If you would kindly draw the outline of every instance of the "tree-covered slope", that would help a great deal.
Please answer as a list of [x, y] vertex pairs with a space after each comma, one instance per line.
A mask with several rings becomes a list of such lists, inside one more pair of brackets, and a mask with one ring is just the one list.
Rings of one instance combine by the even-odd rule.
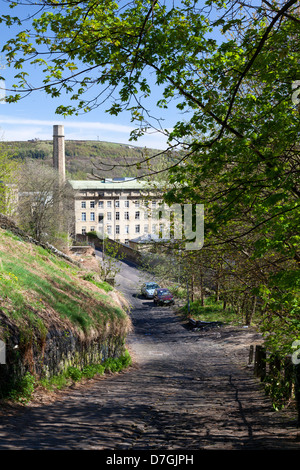
[[[173, 162], [176, 157], [167, 155], [161, 156], [159, 150], [150, 149], [115, 143], [95, 141], [85, 141], [65, 140], [66, 170], [72, 179], [80, 179], [122, 177], [143, 176], [149, 172], [149, 165], [157, 171], [167, 167]], [[41, 159], [51, 166], [53, 163], [53, 145], [52, 141], [30, 140], [32, 141], [19, 141], [1, 142], [2, 151], [14, 156], [17, 159]], [[139, 162], [156, 155], [158, 156], [151, 159], [148, 164], [139, 165]]]

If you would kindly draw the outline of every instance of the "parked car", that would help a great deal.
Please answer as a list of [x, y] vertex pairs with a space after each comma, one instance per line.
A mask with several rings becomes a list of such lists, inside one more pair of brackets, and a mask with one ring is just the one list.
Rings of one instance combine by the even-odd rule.
[[159, 289], [159, 285], [157, 283], [153, 282], [147, 282], [142, 285], [141, 292], [146, 298], [151, 299], [153, 298], [154, 293], [155, 289]]
[[174, 304], [174, 298], [172, 294], [168, 289], [164, 288], [159, 288], [155, 290], [153, 299], [155, 305], [166, 304]]

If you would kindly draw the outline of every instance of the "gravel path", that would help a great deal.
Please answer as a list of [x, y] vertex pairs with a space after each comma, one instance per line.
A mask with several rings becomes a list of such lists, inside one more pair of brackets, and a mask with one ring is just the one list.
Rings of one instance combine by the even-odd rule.
[[135, 451], [144, 450], [154, 451], [233, 450], [300, 450], [300, 443], [297, 439], [296, 415], [285, 412], [274, 412], [269, 401], [264, 395], [258, 382], [247, 365], [249, 345], [259, 343], [260, 338], [253, 330], [242, 328], [217, 328], [202, 332], [191, 331], [169, 307], [153, 307], [153, 302], [139, 297], [140, 275], [136, 269], [124, 264], [118, 279], [119, 286], [132, 302], [132, 318], [134, 329], [128, 340], [128, 347], [134, 360], [133, 368], [119, 374], [96, 378], [86, 383], [78, 384], [67, 391], [59, 393], [53, 399], [42, 397], [19, 411], [0, 415], [0, 450], [26, 449]]

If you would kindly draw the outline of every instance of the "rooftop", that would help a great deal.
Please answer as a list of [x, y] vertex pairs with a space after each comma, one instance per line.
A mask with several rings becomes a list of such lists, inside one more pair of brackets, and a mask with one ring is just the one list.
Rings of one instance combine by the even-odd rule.
[[139, 190], [144, 189], [150, 189], [146, 181], [137, 180], [133, 178], [126, 178], [122, 179], [117, 177], [116, 179], [94, 180], [68, 180], [74, 190], [104, 190], [111, 189], [109, 190], [115, 189], [113, 190], [135, 189]]
[[127, 189], [140, 190], [144, 189], [153, 191], [154, 187], [149, 185], [148, 181], [142, 181], [141, 179], [129, 178], [108, 178], [101, 180], [68, 180], [73, 189], [78, 191], [82, 190], [95, 191], [116, 190], [120, 189], [121, 190]]

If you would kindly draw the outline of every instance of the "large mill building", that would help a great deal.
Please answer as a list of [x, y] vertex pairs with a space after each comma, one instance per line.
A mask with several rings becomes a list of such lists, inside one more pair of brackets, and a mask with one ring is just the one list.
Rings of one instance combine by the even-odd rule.
[[[164, 225], [164, 220], [157, 217], [158, 206], [161, 201], [161, 196], [157, 191], [149, 189], [146, 182], [130, 178], [115, 178], [99, 180], [68, 180], [74, 191], [74, 201], [75, 223], [74, 231], [75, 235], [93, 232], [107, 236], [111, 239], [127, 244], [130, 240], [142, 238], [156, 238]], [[65, 164], [65, 146], [64, 125], [53, 125], [53, 165], [58, 170], [60, 179], [63, 183], [66, 179]]]

